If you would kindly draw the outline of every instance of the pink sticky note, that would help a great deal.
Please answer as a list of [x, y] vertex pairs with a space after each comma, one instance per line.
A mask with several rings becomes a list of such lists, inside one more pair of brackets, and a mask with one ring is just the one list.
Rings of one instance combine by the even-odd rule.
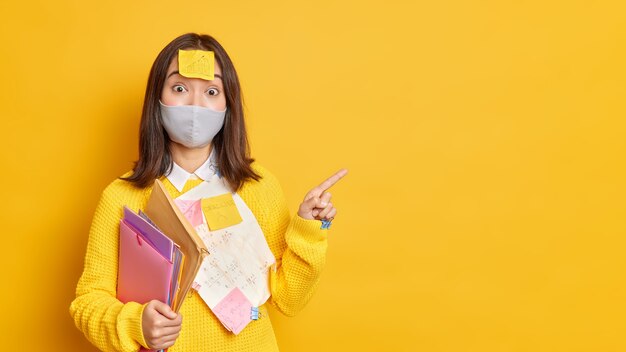
[[174, 199], [175, 203], [193, 227], [199, 226], [203, 222], [202, 218], [202, 214], [201, 201], [199, 200], [188, 200]]
[[251, 321], [251, 312], [252, 304], [238, 288], [235, 288], [212, 309], [213, 311], [224, 326], [235, 334], [237, 334], [242, 331], [245, 326]]

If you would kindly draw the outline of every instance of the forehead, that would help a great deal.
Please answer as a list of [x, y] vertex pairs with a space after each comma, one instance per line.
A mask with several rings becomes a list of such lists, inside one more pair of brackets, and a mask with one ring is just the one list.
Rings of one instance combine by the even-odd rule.
[[[167, 71], [166, 77], [168, 77], [170, 73], [174, 72], [179, 70], [178, 59], [178, 55], [175, 55], [170, 62]], [[221, 75], [221, 68], [217, 60], [218, 59], [214, 60], [214, 73], [217, 74]], [[183, 76], [178, 76], [179, 77], [181, 77], [188, 78]]]

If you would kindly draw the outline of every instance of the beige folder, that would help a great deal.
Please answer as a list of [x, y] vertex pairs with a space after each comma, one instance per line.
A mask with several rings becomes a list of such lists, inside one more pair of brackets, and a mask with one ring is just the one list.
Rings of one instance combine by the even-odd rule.
[[145, 212], [148, 216], [158, 227], [161, 231], [177, 244], [179, 245], [184, 258], [179, 290], [175, 300], [172, 305], [172, 309], [176, 312], [178, 312], [199, 270], [203, 260], [209, 253], [203, 241], [198, 235], [195, 230], [172, 200], [161, 181], [157, 179], [154, 184], [151, 195], [146, 206]]

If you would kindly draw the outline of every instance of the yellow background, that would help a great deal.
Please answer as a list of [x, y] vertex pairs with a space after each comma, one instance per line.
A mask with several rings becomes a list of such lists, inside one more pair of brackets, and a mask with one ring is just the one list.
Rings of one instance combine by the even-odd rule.
[[130, 168], [137, 155], [138, 125], [149, 69], [158, 52], [177, 35], [190, 31], [212, 34], [227, 48], [243, 84], [253, 156], [279, 177], [294, 213], [306, 191], [343, 166], [350, 172], [332, 191], [338, 214], [330, 233], [327, 265], [318, 292], [304, 311], [294, 319], [272, 314], [282, 351], [626, 351], [625, 159], [626, 7], [623, 1], [324, 1], [309, 2], [223, 1], [14, 1], [0, 4], [1, 51], [2, 191], [2, 347], [7, 350], [91, 350], [67, 312], [82, 266], [90, 220], [103, 187]]

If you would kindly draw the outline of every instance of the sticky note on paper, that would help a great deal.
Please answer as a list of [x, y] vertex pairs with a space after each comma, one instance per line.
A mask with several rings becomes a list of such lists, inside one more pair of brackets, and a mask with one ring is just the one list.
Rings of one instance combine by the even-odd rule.
[[194, 228], [195, 227], [203, 223], [202, 214], [201, 202], [198, 200], [187, 200], [175, 199], [174, 201], [183, 214], [191, 224]]
[[231, 193], [227, 193], [213, 197], [201, 199], [202, 210], [207, 221], [207, 225], [211, 231], [217, 230], [237, 224], [243, 221], [243, 220], [237, 208]]
[[179, 49], [178, 56], [179, 74], [185, 77], [192, 78], [199, 78], [207, 80], [214, 80], [214, 51], [198, 50], [185, 50]]
[[235, 287], [231, 292], [218, 303], [212, 310], [216, 315], [222, 324], [229, 330], [236, 334], [242, 331], [245, 326], [252, 320], [251, 317], [252, 305], [239, 288]]

